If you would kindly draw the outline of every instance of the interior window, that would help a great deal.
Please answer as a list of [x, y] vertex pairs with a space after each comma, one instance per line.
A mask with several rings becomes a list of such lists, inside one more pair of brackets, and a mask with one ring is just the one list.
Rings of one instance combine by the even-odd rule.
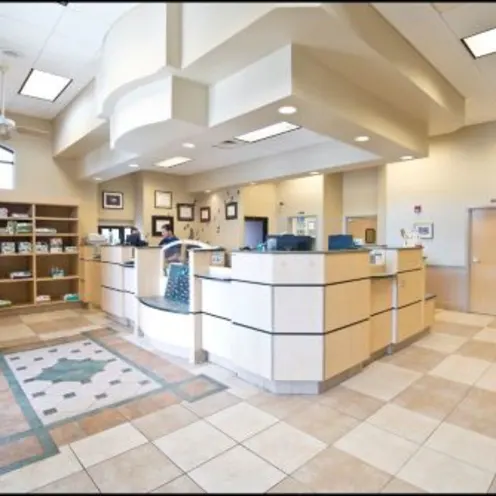
[[14, 151], [8, 148], [3, 145], [0, 145], [0, 189], [14, 189], [14, 167], [15, 155]]

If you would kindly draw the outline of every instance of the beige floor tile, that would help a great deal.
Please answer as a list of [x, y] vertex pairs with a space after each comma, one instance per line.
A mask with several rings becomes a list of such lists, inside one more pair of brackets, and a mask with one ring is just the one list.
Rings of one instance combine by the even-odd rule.
[[164, 454], [150, 443], [133, 449], [91, 467], [88, 472], [102, 493], [116, 492], [145, 493], [157, 488], [183, 474]]
[[250, 397], [246, 402], [280, 419], [283, 419], [295, 412], [301, 410], [315, 402], [315, 398], [313, 396], [285, 395], [275, 395], [268, 393], [262, 393], [258, 395]]
[[59, 311], [35, 313], [23, 315], [20, 316], [21, 320], [26, 324], [38, 323], [43, 322], [48, 322], [59, 319], [80, 317], [80, 315], [77, 311], [71, 310], [59, 310]]
[[481, 389], [484, 389], [489, 391], [496, 392], [496, 364], [493, 364], [484, 372], [480, 378], [476, 381], [475, 386]]
[[362, 372], [343, 383], [343, 386], [348, 388], [384, 401], [390, 400], [407, 388], [414, 382], [421, 377], [420, 373], [393, 365], [376, 362], [373, 363]]
[[19, 324], [17, 325], [1, 327], [0, 330], [0, 344], [5, 343], [16, 341], [21, 339], [36, 338], [37, 336], [27, 325], [23, 324]]
[[224, 380], [223, 383], [229, 387], [228, 392], [242, 399], [247, 399], [257, 395], [262, 391], [258, 388], [248, 383], [240, 378], [235, 376]]
[[47, 485], [33, 492], [36, 493], [76, 493], [83, 494], [98, 493], [100, 492], [91, 479], [85, 471], [82, 471], [69, 476]]
[[204, 492], [199, 486], [186, 475], [183, 475], [151, 492], [154, 493], [172, 493], [176, 494], [181, 493], [195, 494]]
[[445, 354], [439, 352], [431, 349], [415, 346], [411, 346], [391, 355], [387, 355], [379, 361], [383, 363], [387, 363], [422, 373], [427, 373], [440, 363], [445, 358]]
[[234, 441], [224, 434], [204, 421], [201, 420], [154, 441], [154, 444], [184, 471], [188, 471], [209, 460], [230, 448], [235, 444]]
[[425, 446], [477, 467], [481, 469], [496, 473], [496, 439], [486, 436], [480, 434], [445, 422], [438, 428], [425, 444]]
[[265, 492], [283, 479], [285, 474], [242, 446], [237, 446], [190, 472], [189, 476], [201, 487], [207, 492], [236, 493], [258, 493]]
[[454, 336], [446, 334], [438, 333], [432, 333], [416, 342], [414, 346], [416, 346], [431, 349], [445, 354], [449, 354], [453, 353], [459, 349], [462, 345], [468, 341], [467, 337]]
[[443, 321], [438, 321], [430, 328], [431, 332], [438, 332], [440, 333], [463, 337], [472, 338], [475, 334], [481, 330], [481, 326], [473, 326]]
[[382, 489], [381, 493], [405, 494], [409, 493], [418, 494], [426, 492], [421, 489], [397, 478], [393, 477], [389, 483]]
[[311, 489], [306, 486], [300, 482], [288, 476], [269, 490], [268, 493], [285, 494], [297, 494], [312, 493]]
[[173, 405], [169, 407], [139, 418], [131, 423], [151, 441], [157, 439], [197, 421], [198, 417], [188, 409], [180, 405]]
[[479, 341], [491, 343], [495, 344], [496, 342], [496, 329], [488, 328], [484, 328], [486, 329], [483, 329], [479, 332], [473, 337], [474, 340]]
[[224, 391], [214, 394], [203, 399], [193, 402], [184, 402], [182, 405], [187, 408], [200, 417], [204, 417], [209, 416], [234, 405], [240, 402], [240, 398], [225, 391]]
[[207, 363], [195, 367], [191, 372], [196, 375], [202, 374], [212, 378], [220, 382], [224, 383], [225, 380], [234, 377], [235, 373], [232, 371], [212, 363]]
[[490, 362], [474, 358], [460, 356], [455, 354], [447, 357], [439, 365], [429, 372], [429, 375], [440, 377], [452, 381], [462, 383], [462, 384], [473, 385], [490, 366]]
[[418, 449], [418, 445], [400, 437], [378, 428], [365, 422], [354, 429], [344, 436], [334, 444], [335, 447], [385, 472], [395, 475], [398, 471], [413, 454]]
[[496, 393], [473, 387], [466, 396], [446, 419], [447, 422], [478, 433], [489, 437], [496, 438]]
[[397, 477], [428, 492], [437, 493], [468, 493], [472, 492], [479, 493], [485, 493], [488, 489], [492, 480], [493, 474], [482, 470], [462, 462], [446, 455], [425, 447], [422, 447], [400, 471]]
[[372, 397], [349, 389], [342, 386], [337, 386], [327, 391], [318, 397], [317, 400], [321, 403], [358, 419], [364, 420], [379, 409], [385, 402]]
[[246, 403], [240, 403], [223, 410], [211, 416], [204, 418], [210, 423], [237, 441], [240, 442], [256, 434], [277, 422], [277, 418], [261, 410]]
[[490, 324], [494, 319], [494, 317], [483, 315], [450, 311], [444, 310], [436, 313], [435, 318], [436, 322], [439, 321], [450, 322], [464, 325], [484, 327]]
[[491, 362], [496, 362], [496, 344], [483, 341], [470, 340], [457, 350], [458, 355], [481, 359]]
[[280, 422], [247, 440], [243, 443], [246, 447], [288, 474], [290, 474], [312, 458], [319, 452], [325, 449], [327, 445], [321, 441], [283, 422]]
[[60, 448], [60, 453], [56, 455], [24, 467], [20, 469], [0, 476], [0, 486], [1, 492], [10, 493], [8, 492], [26, 493], [42, 487], [81, 471], [82, 467], [68, 446]]
[[335, 492], [350, 493], [369, 492], [367, 493], [378, 492], [389, 481], [390, 475], [369, 465], [350, 455], [333, 447], [329, 447], [291, 475], [293, 478], [302, 483], [313, 491], [318, 492]]
[[436, 428], [439, 424], [439, 420], [417, 413], [394, 404], [386, 404], [377, 412], [367, 419], [368, 423], [418, 444], [422, 444]]
[[126, 423], [75, 442], [70, 445], [74, 452], [85, 467], [89, 467], [137, 447], [148, 442], [145, 436], [129, 423]]
[[359, 420], [353, 417], [340, 412], [321, 403], [315, 403], [291, 415], [285, 419], [286, 423], [322, 441], [327, 444], [332, 444], [345, 434], [358, 425]]
[[393, 400], [393, 403], [408, 409], [431, 417], [435, 419], [442, 420], [451, 412], [467, 393], [469, 386], [433, 376], [426, 375], [417, 381]]

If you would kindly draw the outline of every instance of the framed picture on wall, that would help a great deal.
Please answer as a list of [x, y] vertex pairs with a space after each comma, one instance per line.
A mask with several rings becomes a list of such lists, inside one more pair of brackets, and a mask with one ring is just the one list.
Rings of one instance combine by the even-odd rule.
[[200, 207], [200, 222], [205, 223], [206, 223], [210, 222], [211, 218], [211, 211], [210, 207], [206, 206], [208, 207]]
[[173, 199], [172, 192], [166, 191], [154, 190], [154, 204], [155, 208], [160, 209], [172, 209]]
[[433, 239], [434, 235], [434, 226], [432, 222], [416, 222], [418, 223], [414, 223], [414, 229], [417, 233], [420, 239]]
[[178, 203], [177, 206], [177, 219], [178, 221], [187, 222], [194, 221], [194, 206], [193, 204], [183, 203]]
[[174, 231], [174, 218], [171, 216], [152, 216], [152, 220], [151, 224], [152, 228], [152, 237], [158, 237], [162, 236], [162, 227], [165, 225], [169, 226], [172, 231]]
[[102, 191], [102, 209], [118, 209], [120, 210], [124, 208], [124, 196], [122, 192]]
[[236, 220], [238, 216], [238, 206], [237, 202], [229, 202], [225, 204], [225, 216], [226, 220]]

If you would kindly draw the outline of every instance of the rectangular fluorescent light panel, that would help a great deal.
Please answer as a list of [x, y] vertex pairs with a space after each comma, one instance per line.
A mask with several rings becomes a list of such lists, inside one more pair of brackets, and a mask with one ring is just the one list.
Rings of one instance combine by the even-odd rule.
[[496, 28], [488, 30], [462, 39], [462, 41], [473, 56], [473, 57], [477, 58], [494, 53], [496, 53]]
[[19, 94], [48, 101], [53, 102], [62, 94], [72, 81], [71, 79], [41, 71], [32, 68], [30, 72], [19, 91]]
[[164, 160], [155, 164], [155, 165], [159, 167], [168, 168], [180, 165], [188, 162], [192, 160], [193, 159], [185, 157], [179, 156]]
[[287, 122], [280, 122], [236, 137], [234, 138], [237, 140], [242, 141], [250, 143], [254, 143], [262, 140], [280, 135], [300, 128], [301, 127]]

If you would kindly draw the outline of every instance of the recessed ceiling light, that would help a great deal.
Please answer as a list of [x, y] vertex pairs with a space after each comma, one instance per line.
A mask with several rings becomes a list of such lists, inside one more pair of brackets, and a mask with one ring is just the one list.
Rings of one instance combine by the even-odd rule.
[[278, 109], [278, 111], [279, 113], [285, 115], [291, 115], [297, 112], [297, 108], [293, 106], [283, 106]]
[[474, 58], [477, 58], [494, 53], [496, 53], [496, 28], [493, 28], [486, 31], [469, 36], [461, 40]]
[[184, 143], [181, 145], [185, 148], [189, 149], [193, 149], [197, 146], [195, 144], [191, 143]]
[[250, 185], [255, 185], [258, 183], [254, 182], [251, 182]]
[[370, 140], [370, 137], [366, 136], [358, 136], [354, 138], [355, 143], [356, 142], [366, 142]]
[[205, 193], [209, 193], [212, 191], [210, 190], [205, 190]]
[[186, 157], [178, 156], [168, 159], [164, 160], [155, 164], [155, 165], [159, 167], [168, 168], [180, 165], [188, 162], [192, 160], [193, 159]]
[[320, 172], [314, 171], [312, 172], [310, 172], [309, 175], [320, 175]]
[[22, 85], [19, 91], [19, 95], [27, 96], [53, 102], [65, 91], [72, 81], [72, 79], [52, 74], [34, 69], [31, 69], [30, 73]]
[[243, 141], [249, 143], [253, 143], [292, 131], [296, 130], [301, 127], [287, 122], [280, 122], [236, 137], [235, 138], [236, 140]]
[[127, 165], [131, 168], [139, 168], [139, 165], [134, 163], [133, 164], [129, 164]]
[[95, 177], [94, 179], [95, 181], [99, 181], [102, 179], [99, 177]]
[[415, 157], [412, 156], [410, 155], [406, 155], [399, 158], [404, 161], [411, 160]]

